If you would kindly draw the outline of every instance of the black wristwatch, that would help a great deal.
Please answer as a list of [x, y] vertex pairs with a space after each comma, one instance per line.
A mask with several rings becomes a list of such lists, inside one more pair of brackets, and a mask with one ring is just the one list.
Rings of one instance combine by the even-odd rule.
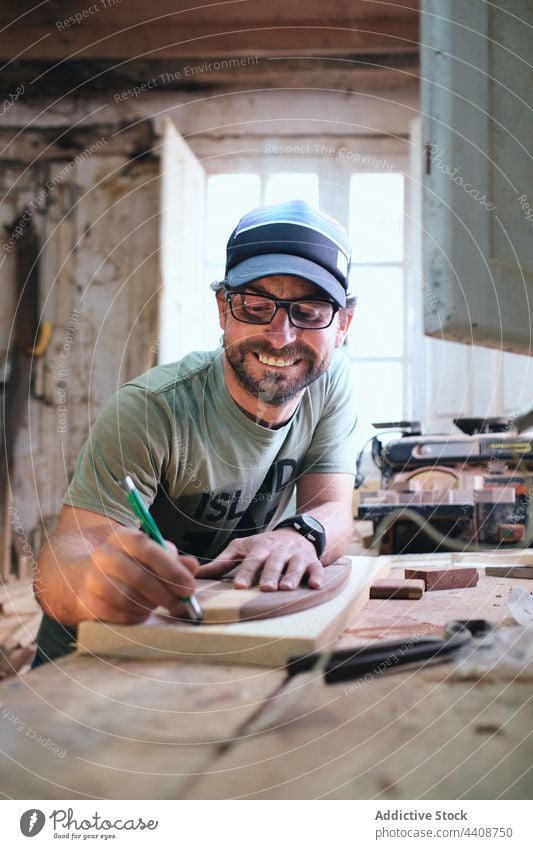
[[286, 518], [276, 525], [273, 530], [289, 527], [294, 529], [313, 544], [316, 550], [317, 556], [319, 559], [325, 551], [326, 543], [326, 534], [324, 526], [317, 520], [309, 514], [305, 513]]

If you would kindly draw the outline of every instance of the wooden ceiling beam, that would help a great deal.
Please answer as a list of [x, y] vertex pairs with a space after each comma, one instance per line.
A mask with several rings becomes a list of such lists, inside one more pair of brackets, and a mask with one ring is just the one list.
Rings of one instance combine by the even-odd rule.
[[0, 99], [5, 98], [21, 84], [25, 87], [25, 99], [47, 96], [61, 97], [75, 90], [77, 95], [108, 94], [118, 100], [140, 95], [147, 98], [164, 91], [258, 90], [267, 88], [314, 87], [318, 90], [367, 91], [404, 88], [411, 85], [418, 76], [418, 55], [375, 54], [365, 57], [338, 57], [334, 58], [306, 57], [291, 59], [264, 57], [241, 62], [235, 59], [195, 59], [168, 62], [163, 60], [116, 63], [93, 60], [62, 63], [54, 67], [42, 62], [28, 62], [7, 67], [0, 79]]
[[6, 61], [17, 55], [23, 61], [31, 60], [58, 61], [66, 59], [85, 60], [177, 59], [242, 56], [331, 56], [353, 52], [359, 54], [416, 52], [418, 48], [418, 0], [403, 0], [399, 2], [381, 2], [374, 0], [330, 0], [325, 10], [323, 0], [308, 0], [304, 3], [287, 0], [234, 0], [216, 5], [210, 3], [202, 7], [166, 0], [156, 0], [147, 6], [144, 0], [87, 0], [73, 11], [70, 3], [46, 4], [24, 15], [5, 4], [0, 13], [0, 59]]

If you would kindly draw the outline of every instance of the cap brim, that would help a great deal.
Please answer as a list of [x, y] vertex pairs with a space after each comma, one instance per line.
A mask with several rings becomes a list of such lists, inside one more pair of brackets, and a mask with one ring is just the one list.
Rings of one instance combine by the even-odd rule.
[[287, 254], [261, 254], [246, 259], [232, 268], [227, 272], [226, 279], [228, 288], [237, 288], [263, 277], [279, 275], [289, 275], [302, 278], [318, 286], [341, 307], [346, 307], [346, 291], [339, 281], [321, 266], [307, 259]]

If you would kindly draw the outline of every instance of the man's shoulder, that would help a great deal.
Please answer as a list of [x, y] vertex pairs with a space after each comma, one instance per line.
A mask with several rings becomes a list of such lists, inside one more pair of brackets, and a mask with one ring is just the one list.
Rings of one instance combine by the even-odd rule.
[[200, 378], [207, 373], [213, 364], [218, 351], [196, 351], [188, 354], [179, 361], [160, 365], [153, 368], [126, 383], [125, 387], [135, 387], [156, 396], [164, 395], [169, 391], [173, 392], [181, 386], [186, 388], [187, 384], [196, 378]]
[[350, 381], [350, 364], [349, 357], [345, 349], [341, 348], [335, 350], [330, 363], [328, 367], [318, 380], [313, 383], [309, 388], [320, 393], [325, 393], [326, 395], [336, 387], [346, 384]]

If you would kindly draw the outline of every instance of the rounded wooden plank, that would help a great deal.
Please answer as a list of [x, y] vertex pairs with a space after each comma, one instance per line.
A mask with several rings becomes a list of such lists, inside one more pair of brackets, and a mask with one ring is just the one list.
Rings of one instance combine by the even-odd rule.
[[326, 568], [324, 585], [318, 589], [303, 587], [290, 591], [262, 592], [257, 586], [247, 590], [234, 589], [232, 583], [224, 581], [220, 582], [206, 581], [198, 581], [196, 594], [204, 613], [204, 624], [224, 624], [283, 616], [314, 607], [336, 596], [346, 586], [351, 570], [351, 562], [349, 558], [343, 558]]

